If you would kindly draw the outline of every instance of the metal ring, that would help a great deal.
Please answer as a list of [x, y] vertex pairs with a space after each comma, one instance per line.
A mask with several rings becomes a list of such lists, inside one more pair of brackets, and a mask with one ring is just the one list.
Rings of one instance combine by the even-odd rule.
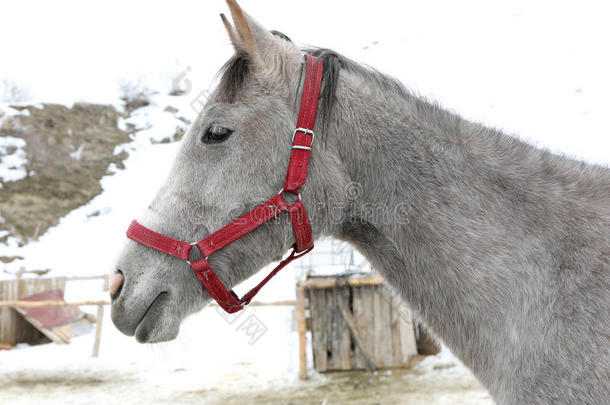
[[[189, 257], [190, 255], [190, 251], [191, 251], [193, 246], [196, 246], [198, 242], [191, 242], [193, 243], [189, 243], [191, 247], [191, 248], [189, 251]], [[187, 259], [185, 259], [186, 263], [190, 266], [191, 265], [191, 261]], [[204, 256], [203, 259], [207, 261], [207, 260], [209, 256]], [[203, 252], [197, 246], [197, 248], [203, 256]]]
[[[298, 196], [298, 200], [301, 200], [301, 196], [300, 192], [295, 194]], [[278, 193], [280, 195], [285, 191], [283, 187]], [[294, 194], [296, 193], [291, 192], [290, 193]], [[287, 192], [289, 192], [288, 190]]]

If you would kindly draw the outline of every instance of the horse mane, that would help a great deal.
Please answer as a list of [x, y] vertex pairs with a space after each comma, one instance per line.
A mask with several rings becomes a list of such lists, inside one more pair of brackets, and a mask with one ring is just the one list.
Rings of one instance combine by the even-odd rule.
[[[320, 112], [323, 128], [330, 120], [334, 107], [337, 102], [336, 94], [341, 70], [361, 76], [364, 81], [372, 83], [387, 92], [412, 102], [414, 106], [426, 115], [448, 115], [454, 118], [459, 117], [441, 108], [437, 103], [433, 103], [422, 97], [415, 96], [398, 80], [367, 65], [359, 63], [344, 56], [331, 49], [314, 47], [306, 47], [301, 49], [303, 53], [310, 54], [319, 58], [324, 64], [324, 68], [320, 98]], [[249, 59], [247, 53], [236, 53], [220, 69], [217, 75], [220, 79], [217, 90], [218, 101], [229, 103], [235, 102], [240, 91], [250, 74]], [[273, 35], [287, 41], [292, 42], [289, 37], [278, 31], [271, 31]], [[300, 74], [300, 82], [304, 81], [305, 69], [305, 64], [303, 63]], [[299, 100], [294, 100], [297, 105]]]

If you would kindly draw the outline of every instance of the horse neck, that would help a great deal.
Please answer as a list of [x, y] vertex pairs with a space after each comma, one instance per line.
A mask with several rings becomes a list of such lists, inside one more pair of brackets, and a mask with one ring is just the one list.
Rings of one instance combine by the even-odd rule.
[[[553, 300], [553, 291], [547, 289], [549, 274], [541, 270], [553, 260], [550, 255], [539, 254], [548, 244], [548, 237], [562, 212], [553, 212], [551, 198], [561, 198], [555, 193], [548, 194], [543, 182], [533, 194], [528, 181], [536, 182], [547, 174], [552, 161], [547, 154], [515, 139], [466, 121], [406, 93], [383, 90], [362, 81], [356, 74], [345, 74], [340, 83], [332, 122], [327, 135], [350, 180], [359, 184], [361, 191], [357, 198], [349, 201], [344, 220], [335, 236], [353, 243], [403, 297], [411, 307], [463, 362], [467, 364], [492, 392], [509, 391], [498, 386], [511, 379], [498, 376], [518, 372], [521, 357], [530, 354], [520, 345], [521, 339], [515, 325], [531, 334], [540, 325], [530, 325], [526, 312], [535, 306], [529, 299]], [[497, 345], [513, 358], [499, 357], [500, 351], [488, 349], [490, 344]], [[516, 274], [518, 268], [534, 270]], [[549, 162], [544, 170], [540, 160]], [[517, 365], [512, 370], [507, 362]]]

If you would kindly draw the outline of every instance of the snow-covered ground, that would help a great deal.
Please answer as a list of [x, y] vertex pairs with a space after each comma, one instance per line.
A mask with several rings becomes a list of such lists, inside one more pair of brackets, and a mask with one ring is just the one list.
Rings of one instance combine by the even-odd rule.
[[[26, 166], [27, 162], [25, 149], [26, 143], [23, 139], [10, 136], [0, 137], [0, 188], [3, 182], [16, 181], [25, 178], [27, 174]], [[2, 125], [2, 121], [8, 117], [15, 115], [30, 114], [28, 110], [20, 111], [16, 110], [8, 106], [0, 107], [0, 126]]]
[[[314, 0], [307, 2], [242, 0], [242, 7], [266, 26], [283, 32], [299, 42], [332, 48], [401, 79], [410, 88], [441, 103], [468, 118], [507, 130], [537, 145], [601, 164], [610, 164], [610, 126], [607, 97], [610, 92], [610, 62], [607, 51], [610, 28], [606, 20], [609, 10], [604, 2], [511, 1], [501, 2], [470, 1], [338, 2]], [[130, 151], [123, 170], [109, 168], [113, 174], [102, 179], [103, 193], [86, 205], [71, 212], [37, 241], [20, 248], [14, 241], [0, 247], [2, 254], [25, 257], [2, 268], [11, 273], [21, 266], [31, 269], [52, 269], [51, 275], [96, 275], [111, 272], [128, 222], [142, 212], [167, 174], [179, 144], [150, 142], [170, 136], [182, 117], [193, 119], [198, 101], [213, 80], [216, 71], [232, 52], [217, 14], [228, 10], [222, 1], [156, 3], [107, 1], [96, 6], [81, 2], [12, 2], [3, 6], [5, 18], [0, 26], [0, 38], [4, 38], [0, 76], [28, 86], [36, 102], [104, 102], [119, 106], [118, 81], [123, 78], [142, 82], [161, 93], [153, 97], [153, 104], [119, 125], [133, 124], [140, 130], [131, 143], [118, 147]], [[90, 359], [93, 335], [76, 338], [70, 345], [21, 346], [0, 354], [0, 374], [5, 381], [20, 381], [13, 389], [0, 383], [0, 403], [22, 403], [30, 394], [41, 403], [102, 403], [113, 397], [96, 389], [95, 380], [105, 389], [131, 381], [120, 395], [137, 403], [129, 388], [151, 392], [164, 398], [174, 392], [202, 392], [207, 399], [229, 392], [295, 386], [298, 362], [293, 312], [289, 307], [247, 309], [263, 322], [268, 331], [253, 344], [239, 329], [241, 320], [228, 320], [212, 307], [187, 319], [176, 342], [143, 346], [115, 331], [106, 310], [100, 359]], [[260, 301], [294, 299], [294, 284], [305, 269], [291, 266], [259, 294]], [[0, 142], [0, 176], [7, 181], [22, 175], [22, 147], [19, 142], [6, 138]], [[461, 365], [445, 367], [451, 354], [444, 353], [417, 366], [439, 378], [472, 379]], [[99, 282], [74, 282], [67, 287], [67, 300], [106, 298]], [[178, 75], [188, 91], [183, 97], [165, 96], [170, 81]], [[76, 385], [47, 397], [45, 393], [61, 374]], [[361, 263], [361, 258], [342, 253], [331, 270]], [[90, 382], [86, 398], [78, 397], [78, 376]], [[308, 256], [307, 267], [328, 263], [328, 257]], [[240, 293], [261, 278], [260, 273], [237, 288]], [[3, 152], [10, 143], [18, 148], [10, 156]], [[164, 110], [168, 105], [178, 108], [178, 114]], [[463, 403], [489, 403], [478, 387], [473, 388], [486, 402]], [[328, 242], [325, 251], [338, 251]], [[301, 29], [305, 22], [313, 29]], [[4, 105], [3, 111], [15, 114]]]

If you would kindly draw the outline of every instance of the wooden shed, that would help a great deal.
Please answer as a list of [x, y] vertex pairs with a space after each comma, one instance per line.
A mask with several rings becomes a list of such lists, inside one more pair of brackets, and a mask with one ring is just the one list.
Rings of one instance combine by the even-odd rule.
[[[26, 320], [15, 309], [8, 307], [0, 307], [0, 343], [6, 344], [10, 346], [14, 346], [18, 343], [28, 343], [32, 344], [45, 343], [50, 341], [46, 336]], [[54, 277], [52, 278], [42, 278], [20, 279], [0, 281], [0, 301], [9, 301], [18, 300], [36, 294], [48, 291], [55, 290], [65, 291], [67, 279], [64, 277]]]
[[305, 356], [305, 330], [309, 329], [311, 334], [314, 368], [320, 372], [335, 370], [372, 369], [400, 367], [408, 366], [411, 355], [417, 354], [417, 346], [414, 325], [410, 310], [401, 301], [384, 283], [383, 278], [351, 276], [341, 277], [313, 277], [299, 283], [297, 289], [297, 311], [301, 344], [301, 378], [306, 377]]

